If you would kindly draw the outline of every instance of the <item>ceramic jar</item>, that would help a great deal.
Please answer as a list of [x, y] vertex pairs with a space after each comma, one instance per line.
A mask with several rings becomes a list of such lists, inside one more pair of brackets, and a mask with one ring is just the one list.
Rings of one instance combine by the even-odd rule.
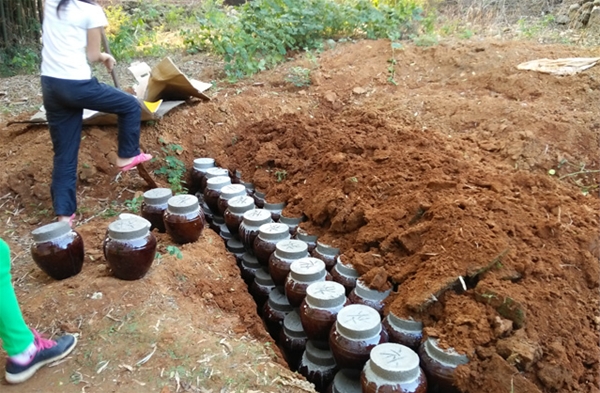
[[336, 262], [339, 254], [340, 249], [325, 244], [317, 241], [315, 249], [311, 252], [311, 256], [315, 258], [321, 259], [325, 264], [328, 271], [332, 269]]
[[430, 337], [423, 341], [418, 351], [423, 369], [425, 372], [429, 385], [429, 392], [434, 393], [461, 393], [454, 383], [454, 373], [458, 365], [468, 364], [468, 357], [455, 351], [453, 348], [443, 349], [440, 347], [438, 341], [434, 338]]
[[212, 221], [209, 225], [210, 230], [211, 229], [219, 235], [220, 235], [221, 227], [224, 223], [224, 218], [221, 216], [217, 215], [213, 215]]
[[279, 342], [283, 350], [285, 358], [291, 370], [296, 371], [303, 353], [304, 353], [308, 339], [303, 329], [298, 311], [294, 310], [285, 316]]
[[341, 369], [336, 373], [334, 378], [327, 391], [327, 393], [362, 393], [362, 389], [361, 385], [360, 376], [361, 372], [359, 370], [349, 369]]
[[65, 222], [54, 222], [32, 230], [33, 243], [31, 247], [31, 254], [33, 259], [37, 266], [49, 276], [57, 280], [61, 280], [74, 276], [81, 272], [84, 256], [84, 244], [83, 240], [79, 234], [71, 228], [69, 224]]
[[204, 227], [204, 218], [203, 213], [199, 206], [197, 197], [190, 195], [177, 195], [172, 197], [168, 201], [168, 206], [163, 216], [163, 221], [165, 225], [166, 231], [174, 242], [180, 244], [195, 242], [200, 236]]
[[262, 267], [258, 262], [255, 256], [247, 251], [242, 255], [242, 260], [240, 264], [241, 276], [249, 288], [252, 284], [256, 275], [256, 271], [262, 268]]
[[231, 179], [227, 176], [217, 176], [207, 180], [206, 187], [204, 193], [204, 200], [209, 207], [213, 213], [213, 215], [220, 215], [218, 206], [218, 202], [221, 192], [222, 188], [228, 185], [231, 185]]
[[268, 330], [274, 340], [278, 339], [281, 332], [283, 322], [286, 315], [292, 312], [293, 310], [288, 301], [282, 288], [275, 287], [269, 293], [267, 302], [265, 303], [262, 315]]
[[231, 239], [233, 238], [233, 237], [226, 225], [224, 223], [220, 225], [219, 236], [226, 242]]
[[[340, 310], [350, 303], [345, 295], [345, 290], [342, 285], [333, 281], [321, 281], [309, 285], [306, 290], [306, 296], [302, 302], [299, 311], [303, 327], [308, 339], [314, 342], [319, 342], [327, 344], [330, 332]], [[321, 344], [317, 346], [323, 347]]]
[[338, 368], [330, 350], [317, 348], [310, 340], [306, 343], [306, 348], [299, 363], [298, 372], [304, 376], [307, 380], [315, 385], [315, 389], [319, 392], [324, 392], [333, 380]]
[[329, 344], [335, 358], [336, 362], [340, 368], [349, 368], [361, 370], [369, 358], [370, 351], [377, 345], [388, 341], [388, 337], [380, 322], [381, 318], [378, 312], [372, 308], [364, 305], [351, 304], [343, 308], [339, 312], [335, 323], [330, 333], [329, 340]]
[[246, 187], [247, 193], [248, 196], [252, 197], [255, 191], [254, 184], [250, 182], [243, 182], [240, 184], [242, 184]]
[[115, 277], [125, 280], [136, 280], [144, 277], [150, 268], [155, 257], [157, 242], [155, 238], [144, 221], [137, 219], [120, 219], [110, 224], [108, 228], [108, 237], [104, 246], [107, 263]]
[[239, 227], [243, 220], [243, 214], [247, 211], [251, 210], [255, 208], [254, 199], [251, 197], [246, 195], [232, 198], [228, 201], [228, 207], [225, 211], [223, 217], [226, 224], [230, 232], [235, 237], [239, 237]]
[[[210, 226], [212, 223], [214, 214], [203, 199], [203, 195], [198, 194], [199, 202], [200, 202], [200, 206], [203, 212], [205, 218], [205, 222], [209, 224]], [[199, 198], [201, 197], [202, 199]]]
[[400, 318], [390, 311], [387, 316], [383, 319], [382, 323], [388, 334], [390, 342], [397, 343], [408, 347], [416, 351], [421, 343], [423, 326], [422, 322], [409, 319]]
[[232, 184], [241, 184], [243, 183], [242, 178], [242, 173], [241, 171], [236, 169], [231, 176]]
[[276, 286], [284, 286], [289, 273], [291, 264], [296, 260], [307, 257], [309, 256], [306, 243], [298, 240], [289, 239], [280, 241], [276, 244], [275, 250], [269, 258], [269, 272]]
[[282, 212], [286, 205], [286, 203], [285, 202], [275, 203], [270, 203], [265, 201], [263, 208], [271, 213], [273, 221], [278, 222], [280, 218]]
[[265, 199], [266, 194], [265, 193], [255, 189], [253, 194], [252, 195], [253, 199], [254, 197], [256, 207], [260, 209], [264, 209]]
[[254, 297], [255, 303], [256, 301], [258, 311], [262, 314], [263, 308], [268, 299], [271, 292], [275, 287], [275, 286], [267, 270], [261, 267], [261, 268], [256, 270], [254, 279], [249, 289], [250, 294]]
[[243, 215], [243, 220], [239, 227], [239, 236], [240, 240], [245, 246], [246, 250], [253, 253], [254, 242], [259, 232], [259, 228], [263, 225], [272, 222], [271, 216], [269, 212], [262, 209], [253, 209], [246, 211]]
[[156, 228], [160, 233], [165, 233], [166, 231], [163, 220], [163, 216], [166, 209], [168, 201], [172, 196], [172, 191], [168, 188], [157, 188], [146, 191], [143, 195], [143, 201], [141, 205], [141, 216], [151, 223], [151, 231]]
[[316, 247], [318, 237], [314, 235], [311, 235], [303, 229], [298, 227], [296, 231], [295, 239], [303, 241], [307, 244], [309, 254], [313, 252]]
[[229, 172], [227, 169], [219, 167], [214, 167], [207, 169], [201, 183], [200, 189], [202, 190], [202, 196], [206, 190], [207, 183], [208, 179], [216, 177], [229, 177]]
[[259, 227], [259, 231], [253, 243], [253, 250], [260, 264], [268, 268], [270, 255], [276, 250], [276, 244], [281, 241], [290, 239], [289, 231], [287, 225], [278, 223], [267, 223], [269, 224], [264, 224]]
[[244, 252], [245, 254], [245, 249], [243, 245], [239, 240], [232, 238], [233, 239], [229, 239], [226, 243], [226, 249], [235, 256], [237, 266], [238, 264], [238, 267], [241, 263]]
[[403, 345], [392, 343], [384, 343], [373, 348], [370, 354], [370, 358], [363, 370], [361, 376], [361, 384], [363, 393], [427, 393], [427, 381], [424, 372], [419, 366], [419, 356], [411, 349]]
[[330, 272], [333, 280], [341, 284], [345, 287], [346, 296], [349, 296], [352, 290], [356, 287], [356, 283], [360, 273], [349, 264], [343, 262], [342, 256], [337, 256], [337, 262], [334, 266]]
[[221, 192], [217, 202], [217, 204], [219, 215], [223, 216], [225, 212], [228, 207], [228, 201], [235, 197], [246, 196], [246, 190], [244, 186], [240, 184], [230, 184], [221, 188]]
[[293, 238], [295, 236], [298, 226], [302, 221], [302, 217], [287, 217], [283, 215], [281, 215], [278, 222], [288, 225], [290, 234]]
[[391, 292], [391, 288], [385, 291], [379, 291], [369, 288], [362, 280], [358, 279], [356, 283], [356, 287], [352, 291], [349, 296], [350, 301], [354, 304], [361, 304], [369, 306], [373, 308], [383, 315], [384, 304], [384, 300], [388, 297]]
[[315, 258], [308, 257], [295, 260], [290, 266], [290, 272], [287, 277], [285, 285], [285, 293], [290, 303], [294, 307], [300, 307], [302, 301], [306, 295], [306, 288], [312, 283], [326, 280], [327, 274], [324, 262]]
[[202, 157], [204, 158], [198, 158], [193, 160], [193, 165], [190, 176], [190, 181], [188, 189], [189, 193], [193, 195], [197, 193], [203, 194], [204, 191], [206, 171], [211, 168], [215, 167], [215, 160], [212, 158]]

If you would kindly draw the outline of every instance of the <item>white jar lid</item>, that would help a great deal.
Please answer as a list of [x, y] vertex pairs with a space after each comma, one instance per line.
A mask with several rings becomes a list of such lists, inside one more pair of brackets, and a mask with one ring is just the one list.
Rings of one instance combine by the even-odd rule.
[[362, 280], [358, 279], [356, 283], [356, 286], [354, 290], [357, 295], [364, 298], [376, 301], [381, 301], [387, 298], [391, 292], [391, 288], [383, 292], [372, 289], [367, 286]]
[[347, 263], [343, 263], [341, 256], [337, 256], [337, 262], [334, 266], [333, 268], [343, 276], [354, 279], [356, 279], [360, 276], [358, 272], [354, 267]]
[[230, 200], [235, 197], [238, 197], [247, 195], [247, 193], [246, 189], [243, 185], [239, 184], [229, 184], [222, 187], [221, 190], [220, 198], [224, 199], [225, 200]]
[[343, 306], [346, 301], [345, 288], [339, 283], [331, 281], [319, 281], [321, 282], [316, 282], [309, 285], [306, 290], [306, 301], [308, 305], [318, 308], [334, 308]]
[[232, 238], [227, 241], [226, 246], [227, 250], [232, 253], [235, 254], [242, 254], [246, 251], [242, 242], [236, 239]]
[[270, 275], [266, 269], [261, 267], [261, 268], [257, 269], [255, 273], [255, 280], [257, 284], [264, 286], [269, 286], [273, 287], [274, 283]]
[[140, 238], [145, 236], [149, 234], [149, 229], [147, 225], [142, 220], [136, 219], [120, 219], [109, 224], [108, 231], [109, 237], [116, 240], [131, 240]]
[[224, 186], [232, 184], [231, 183], [231, 179], [227, 176], [217, 176], [211, 178], [207, 180], [206, 187], [206, 189], [211, 190], [220, 191]]
[[155, 188], [145, 192], [143, 195], [145, 203], [149, 205], [162, 205], [166, 204], [173, 194], [171, 188]]
[[236, 213], [240, 214], [255, 208], [255, 202], [253, 198], [249, 196], [246, 195], [242, 196], [237, 196], [232, 198], [228, 200], [228, 207], [230, 211]]
[[266, 240], [282, 240], [286, 239], [290, 237], [289, 231], [289, 227], [285, 224], [277, 223], [268, 223], [260, 226], [258, 236], [259, 237]]
[[305, 351], [303, 355], [303, 359], [308, 361], [319, 366], [326, 367], [335, 367], [336, 363], [333, 356], [331, 350], [320, 349], [315, 346], [311, 340], [307, 341], [307, 342]]
[[68, 223], [63, 221], [54, 222], [35, 229], [31, 232], [34, 241], [38, 243], [45, 242], [55, 239], [59, 237], [63, 236], [71, 231], [71, 227]]
[[150, 229], [151, 227], [151, 222], [146, 219], [140, 216], [134, 214], [128, 213], [121, 213], [120, 215], [119, 213], [118, 219], [122, 220], [125, 219], [137, 219], [143, 221], [148, 228]]
[[285, 202], [273, 203], [264, 202], [264, 209], [271, 211], [279, 212], [283, 210], [285, 208], [286, 204]]
[[307, 258], [302, 258], [295, 261], [290, 265], [290, 276], [295, 280], [301, 282], [311, 282], [319, 280], [324, 280], [326, 276], [326, 272], [325, 263], [319, 259], [311, 257], [305, 257]]
[[251, 226], [259, 226], [267, 223], [272, 222], [271, 215], [269, 211], [262, 209], [253, 209], [246, 211], [243, 215], [243, 222]]
[[245, 267], [253, 269], [258, 269], [262, 266], [254, 255], [248, 252], [245, 252], [242, 256], [242, 262], [241, 262]]
[[277, 242], [275, 251], [274, 252], [278, 258], [293, 260], [308, 257], [308, 247], [306, 243], [300, 240], [288, 239]]
[[286, 313], [289, 313], [293, 311], [293, 307], [290, 305], [288, 300], [285, 294], [281, 288], [276, 287], [269, 293], [268, 302], [270, 307], [275, 310]]
[[361, 371], [354, 369], [340, 369], [336, 374], [333, 381], [332, 388], [332, 393], [362, 393], [361, 381], [360, 380]]
[[168, 199], [168, 211], [178, 214], [184, 214], [196, 212], [200, 209], [198, 199], [196, 196], [184, 194], [176, 195]]
[[411, 332], [421, 332], [423, 328], [423, 324], [421, 321], [417, 321], [412, 319], [408, 319], [400, 318], [390, 311], [386, 318], [390, 326], [398, 330], [406, 331]]
[[296, 233], [296, 238], [303, 241], [307, 243], [313, 243], [317, 241], [318, 237], [319, 236], [313, 235], [311, 235], [307, 232], [301, 228], [298, 228], [297, 232]]
[[202, 171], [204, 171], [210, 168], [215, 166], [215, 162], [214, 158], [202, 157], [203, 158], [198, 158], [193, 160], [193, 168]]
[[307, 337], [301, 322], [300, 316], [297, 310], [294, 310], [285, 316], [283, 323], [283, 328], [288, 336], [302, 339]]
[[338, 332], [350, 340], [362, 340], [370, 338], [380, 334], [381, 330], [381, 319], [379, 313], [371, 307], [364, 305], [356, 304], [351, 304], [341, 309], [337, 316], [336, 325]]
[[437, 339], [430, 337], [424, 342], [424, 348], [426, 352], [431, 358], [444, 365], [448, 367], [454, 368], [460, 365], [468, 363], [468, 358], [466, 355], [456, 352], [453, 348], [443, 349], [439, 346]]
[[227, 169], [219, 167], [217, 167], [207, 168], [205, 176], [207, 180], [214, 177], [221, 176], [229, 176], [229, 172]]
[[365, 368], [365, 373], [371, 374], [369, 380], [377, 384], [377, 380], [383, 379], [382, 384], [389, 380], [399, 384], [407, 383], [413, 381], [418, 378], [420, 374], [419, 361], [419, 356], [411, 349], [403, 345], [392, 343], [384, 343], [376, 346], [371, 350], [369, 363]]
[[333, 247], [331, 246], [317, 241], [316, 246], [316, 250], [320, 253], [324, 255], [326, 255], [335, 256], [339, 254], [340, 250], [341, 249]]

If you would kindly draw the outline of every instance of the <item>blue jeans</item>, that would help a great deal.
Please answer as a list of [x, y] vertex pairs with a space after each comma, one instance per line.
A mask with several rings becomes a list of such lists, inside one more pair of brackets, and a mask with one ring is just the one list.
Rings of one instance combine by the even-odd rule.
[[81, 138], [83, 109], [89, 109], [118, 115], [118, 156], [122, 158], [134, 157], [140, 153], [139, 144], [140, 133], [141, 111], [140, 105], [137, 99], [129, 94], [108, 85], [98, 82], [96, 78], [85, 80], [68, 80], [42, 76], [41, 80], [43, 101], [49, 126], [54, 153], [51, 192], [54, 211], [57, 216], [69, 216], [75, 212], [77, 207], [76, 194], [77, 168], [78, 155]]

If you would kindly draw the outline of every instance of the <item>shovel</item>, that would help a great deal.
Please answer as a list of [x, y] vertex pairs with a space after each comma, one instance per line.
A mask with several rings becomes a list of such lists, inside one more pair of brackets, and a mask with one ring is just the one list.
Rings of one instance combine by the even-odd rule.
[[[140, 175], [146, 182], [151, 188], [157, 188], [158, 186], [154, 179], [150, 175], [146, 169], [143, 163], [139, 163], [136, 167]], [[109, 46], [108, 40], [104, 31], [102, 28], [101, 34], [102, 44], [106, 53], [110, 55], [111, 54]], [[114, 67], [111, 71], [111, 76], [113, 80], [114, 85], [117, 89], [121, 89], [117, 78]]]

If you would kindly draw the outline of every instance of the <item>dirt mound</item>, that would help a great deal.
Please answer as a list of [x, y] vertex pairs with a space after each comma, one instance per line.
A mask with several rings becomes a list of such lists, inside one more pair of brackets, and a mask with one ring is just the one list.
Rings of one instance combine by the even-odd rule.
[[[254, 183], [272, 202], [287, 201], [286, 214], [307, 216], [302, 226], [325, 242], [341, 247], [344, 256], [374, 284], [394, 286], [386, 310], [424, 320], [427, 334], [469, 355], [470, 362], [458, 372], [458, 381], [464, 392], [535, 391], [545, 392], [564, 391], [598, 392], [599, 267], [598, 198], [593, 195], [598, 184], [600, 73], [598, 66], [576, 76], [564, 78], [516, 70], [518, 63], [539, 58], [598, 56], [595, 52], [571, 47], [487, 40], [474, 42], [451, 42], [428, 48], [409, 46], [393, 54], [388, 41], [369, 41], [340, 45], [320, 55], [316, 61], [300, 59], [231, 87], [212, 89], [212, 101], [177, 109], [164, 120], [143, 128], [143, 148], [160, 158], [149, 166], [154, 170], [164, 165], [162, 148], [172, 143], [184, 147], [180, 157], [189, 167], [194, 157], [213, 156], [221, 166], [241, 170], [243, 179]], [[51, 219], [48, 189], [51, 167], [49, 137], [44, 127], [14, 128], [2, 132], [3, 195], [10, 212], [13, 247], [21, 254], [15, 264], [20, 283], [34, 294], [23, 301], [31, 319], [36, 317], [41, 296], [45, 309], [55, 307], [50, 300], [63, 291], [99, 288], [111, 301], [96, 312], [119, 308], [121, 322], [127, 306], [143, 308], [150, 289], [175, 302], [186, 320], [173, 323], [210, 332], [224, 320], [190, 316], [197, 301], [227, 320], [234, 338], [248, 334], [262, 340], [267, 338], [240, 288], [235, 265], [226, 257], [216, 236], [206, 234], [197, 244], [182, 248], [184, 262], [168, 257], [145, 280], [122, 287], [101, 274], [99, 243], [109, 219], [103, 216], [146, 187], [134, 174], [114, 182], [115, 129], [93, 127], [85, 131], [80, 158], [79, 215], [88, 253], [96, 262], [79, 276], [59, 284], [41, 280], [40, 274], [26, 275], [33, 264], [18, 243], [36, 225]], [[295, 87], [284, 81], [293, 66], [311, 69], [311, 86]], [[74, 304], [59, 319], [75, 320], [84, 300], [64, 296], [56, 299]], [[95, 372], [94, 365], [84, 363], [82, 349], [73, 356], [85, 372]], [[177, 330], [170, 338], [185, 353], [188, 348]], [[168, 319], [174, 314], [165, 304], [155, 310]], [[167, 341], [158, 341], [161, 354], [169, 357]], [[122, 343], [132, 339], [118, 332], [110, 338]], [[93, 336], [97, 327], [82, 325], [79, 330]], [[393, 56], [398, 64], [391, 75], [388, 67]], [[158, 240], [163, 248], [171, 241], [164, 235]], [[176, 378], [162, 377], [173, 389]], [[106, 370], [116, 375], [120, 370], [111, 366]], [[261, 380], [251, 386], [268, 386]], [[186, 383], [196, 383], [186, 374]], [[221, 372], [233, 374], [222, 365]]]

